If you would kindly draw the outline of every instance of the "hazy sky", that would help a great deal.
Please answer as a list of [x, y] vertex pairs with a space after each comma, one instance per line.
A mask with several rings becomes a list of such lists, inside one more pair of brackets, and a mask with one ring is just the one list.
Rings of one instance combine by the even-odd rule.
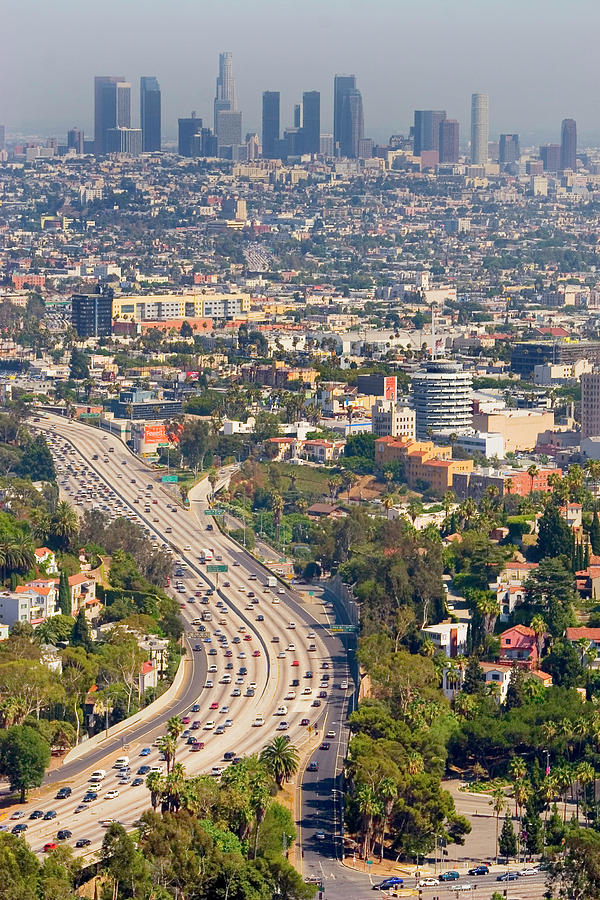
[[282, 91], [282, 127], [292, 123], [292, 108], [304, 89], [322, 91], [322, 132], [331, 131], [333, 73], [354, 72], [363, 95], [366, 134], [380, 139], [407, 132], [414, 108], [443, 108], [461, 123], [461, 141], [467, 138], [471, 92], [480, 90], [490, 94], [490, 133], [520, 131], [522, 146], [539, 139], [558, 140], [562, 117], [577, 119], [581, 148], [587, 139], [600, 145], [600, 110], [598, 100], [598, 39], [600, 7], [598, 0], [385, 0], [143, 0], [0, 0], [0, 119], [10, 132], [63, 136], [70, 126], [84, 127], [87, 136], [92, 137], [94, 74], [119, 74], [132, 82], [133, 125], [138, 125], [140, 75], [156, 75], [162, 87], [164, 136], [176, 136], [176, 119], [194, 110], [212, 126], [212, 108], [219, 51], [231, 50], [244, 131], [260, 128], [260, 96], [263, 89]]

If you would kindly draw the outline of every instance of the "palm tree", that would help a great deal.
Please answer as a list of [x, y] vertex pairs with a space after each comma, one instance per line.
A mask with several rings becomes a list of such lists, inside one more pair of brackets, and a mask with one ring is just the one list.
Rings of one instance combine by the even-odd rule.
[[363, 842], [363, 859], [367, 859], [369, 854], [370, 846], [370, 841], [374, 817], [378, 815], [381, 810], [381, 805], [372, 788], [368, 785], [363, 783], [359, 783], [355, 792], [355, 798], [361, 818], [361, 827]]
[[[578, 788], [576, 796], [577, 808], [577, 820], [579, 820], [579, 810], [580, 792], [579, 788], [583, 788], [583, 797], [585, 801], [585, 789], [587, 785], [595, 782], [596, 778], [596, 773], [592, 764], [584, 761], [579, 763], [576, 768], [575, 773], [578, 784]], [[585, 810], [586, 822], [588, 817], [587, 812], [587, 804]]]
[[182, 721], [179, 716], [172, 716], [167, 722], [167, 734], [178, 739], [184, 730], [184, 726]]
[[[592, 460], [587, 460], [584, 467], [586, 474], [593, 485], [597, 489], [598, 484], [600, 481], [600, 461]], [[596, 494], [597, 490], [594, 490], [593, 493]]]
[[183, 794], [186, 786], [185, 769], [181, 763], [174, 763], [171, 770], [166, 779], [166, 801], [170, 812], [178, 811], [181, 805]]
[[527, 468], [527, 473], [530, 478], [530, 493], [533, 493], [533, 486], [535, 479], [539, 472], [538, 465], [532, 464]]
[[398, 793], [398, 788], [396, 783], [391, 777], [384, 777], [379, 784], [377, 791], [378, 799], [381, 805], [382, 811], [380, 831], [380, 861], [383, 861], [385, 837], [388, 825]]
[[566, 764], [555, 769], [553, 775], [554, 783], [558, 792], [562, 796], [563, 804], [563, 822], [566, 822], [566, 812], [567, 794], [573, 783], [573, 773], [571, 767]]
[[68, 546], [79, 530], [79, 524], [77, 514], [66, 501], [60, 501], [57, 505], [56, 510], [52, 518], [50, 530], [50, 534], [57, 539], [62, 546]]
[[214, 490], [216, 485], [218, 481], [218, 475], [215, 469], [211, 469], [208, 475], [208, 480], [211, 486], [212, 497], [214, 498]]
[[267, 770], [275, 779], [277, 785], [281, 788], [284, 781], [289, 781], [292, 776], [295, 775], [298, 769], [299, 757], [298, 750], [292, 744], [288, 743], [285, 736], [281, 735], [275, 737], [262, 751], [260, 755], [260, 760], [265, 766]]
[[532, 618], [530, 626], [535, 633], [537, 645], [538, 660], [541, 660], [541, 658], [544, 642], [545, 635], [547, 631], [547, 626], [545, 621], [540, 614], [536, 614]]
[[407, 512], [413, 526], [416, 520], [422, 511], [422, 505], [418, 501], [414, 500], [410, 500], [407, 506]]
[[389, 510], [394, 506], [398, 499], [397, 495], [389, 492], [385, 492], [381, 497], [381, 504], [386, 510], [387, 517], [389, 518]]
[[173, 736], [167, 733], [166, 735], [159, 737], [156, 742], [157, 747], [165, 757], [167, 766], [167, 776], [169, 773], [171, 768], [171, 764], [175, 761], [175, 757], [177, 748], [177, 739]]
[[271, 508], [273, 512], [273, 517], [276, 530], [276, 539], [279, 543], [280, 534], [281, 518], [284, 507], [284, 502], [281, 494], [274, 492], [271, 496]]
[[166, 783], [165, 778], [158, 772], [150, 772], [147, 776], [146, 781], [146, 785], [151, 795], [151, 805], [155, 811], [161, 798], [165, 791]]
[[496, 864], [498, 864], [498, 841], [499, 819], [500, 815], [503, 813], [507, 806], [506, 798], [503, 789], [497, 786], [491, 793], [489, 804], [493, 809], [496, 818], [495, 837], [495, 844], [496, 850], [495, 854], [496, 858]]
[[452, 506], [456, 501], [455, 493], [451, 490], [445, 492], [443, 496], [442, 501], [444, 507], [446, 519], [448, 517]]
[[483, 627], [486, 634], [492, 634], [495, 626], [496, 620], [500, 612], [500, 607], [496, 597], [490, 596], [486, 594], [476, 601], [476, 610], [481, 615]]
[[342, 480], [341, 476], [337, 474], [333, 474], [328, 478], [327, 483], [330, 495], [334, 500], [337, 496], [342, 485]]

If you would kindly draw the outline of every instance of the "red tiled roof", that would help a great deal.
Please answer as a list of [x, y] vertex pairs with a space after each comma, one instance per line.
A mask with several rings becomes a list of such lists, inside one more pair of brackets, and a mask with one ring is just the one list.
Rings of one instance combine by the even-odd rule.
[[600, 628], [592, 628], [584, 626], [580, 626], [576, 627], [568, 627], [566, 630], [566, 638], [571, 641], [576, 641], [582, 638], [593, 641], [600, 641]]

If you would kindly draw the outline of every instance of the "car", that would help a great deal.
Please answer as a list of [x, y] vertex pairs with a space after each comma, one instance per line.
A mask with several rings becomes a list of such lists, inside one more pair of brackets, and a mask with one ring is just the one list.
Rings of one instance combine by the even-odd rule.
[[71, 838], [72, 836], [72, 832], [68, 829], [61, 829], [57, 832], [57, 836], [58, 840], [67, 840]]
[[325, 840], [325, 832], [321, 830], [318, 830], [315, 834], [315, 836], [316, 840], [323, 841]]
[[76, 841], [75, 846], [77, 848], [83, 848], [91, 845], [91, 840], [86, 838], [81, 838]]
[[10, 816], [11, 820], [17, 820], [25, 817], [25, 812], [21, 810], [17, 810]]
[[237, 697], [241, 696], [241, 692], [239, 688], [237, 686], [232, 692], [232, 697]]
[[288, 722], [281, 720], [276, 727], [277, 732], [278, 731], [284, 731], [288, 730], [289, 726]]
[[106, 793], [105, 798], [106, 799], [116, 799], [119, 795], [119, 791], [116, 789], [111, 789]]
[[402, 878], [397, 876], [392, 876], [385, 879], [381, 882], [379, 884], [373, 885], [373, 890], [387, 890], [391, 888], [398, 887], [402, 886], [404, 882]]
[[220, 735], [225, 733], [224, 730], [224, 726], [222, 725], [218, 725], [215, 730], [214, 733], [216, 735]]
[[439, 886], [439, 881], [437, 878], [429, 877], [421, 879], [418, 883], [418, 886], [420, 887]]
[[501, 882], [506, 882], [518, 880], [519, 876], [517, 872], [508, 871], [497, 876], [496, 881]]
[[31, 820], [35, 820], [43, 818], [44, 814], [44, 812], [40, 810], [34, 810], [29, 816], [30, 821]]
[[140, 752], [140, 756], [145, 757], [150, 755], [151, 751], [152, 750], [148, 747], [144, 747]]
[[50, 841], [50, 842], [45, 843], [43, 848], [43, 852], [48, 852], [56, 849], [57, 845], [54, 841]]
[[83, 799], [83, 803], [89, 803], [94, 801], [98, 799], [98, 794], [94, 791], [88, 791], [84, 794]]
[[307, 765], [307, 770], [311, 772], [315, 772], [319, 771], [319, 765], [317, 761], [312, 761]]
[[150, 766], [148, 765], [143, 765], [138, 768], [137, 773], [139, 775], [145, 775], [150, 772]]
[[210, 679], [206, 681], [205, 686], [206, 689], [209, 689], [214, 687], [214, 682]]
[[71, 796], [73, 790], [69, 787], [61, 787], [57, 793], [56, 799], [66, 799]]
[[254, 721], [253, 723], [253, 727], [260, 727], [264, 726], [265, 722], [264, 718], [261, 716], [257, 716]]
[[225, 728], [226, 727], [232, 727], [233, 725], [233, 720], [230, 718], [226, 718], [223, 724]]
[[190, 723], [191, 719], [189, 715], [186, 715], [182, 717], [181, 722], [186, 725]]
[[191, 712], [196, 713], [200, 711], [200, 708], [201, 710], [200, 704], [196, 703], [191, 708]]
[[218, 702], [217, 701], [213, 701], [210, 705], [209, 709], [210, 708], [212, 710], [217, 710], [219, 706]]
[[287, 626], [287, 629], [292, 630], [294, 630], [296, 627], [296, 623], [292, 621], [290, 621]]
[[297, 678], [293, 678], [290, 683], [291, 685], [291, 687], [298, 687], [300, 683], [299, 679]]
[[307, 670], [304, 677], [310, 679], [312, 679], [313, 675], [313, 673], [311, 670]]
[[229, 706], [227, 705], [223, 705], [220, 710], [221, 715], [222, 714], [226, 714], [229, 713]]
[[223, 759], [227, 761], [233, 760], [232, 759], [236, 756], [235, 751], [226, 751], [223, 755]]
[[468, 870], [468, 875], [485, 875], [489, 874], [489, 867], [484, 864], [479, 864], [469, 869]]
[[56, 811], [53, 810], [49, 810], [44, 814], [43, 819], [46, 820], [51, 820], [56, 819], [57, 815]]
[[[467, 892], [472, 891], [476, 888], [474, 885], [468, 882], [464, 882], [466, 883], [458, 884], [451, 889], [458, 892]], [[449, 873], [444, 873], [447, 874]]]
[[314, 707], [320, 707], [322, 702], [319, 698], [313, 700], [312, 705]]
[[256, 617], [256, 621], [261, 622], [265, 621], [264, 620], [264, 616], [261, 614]]
[[11, 833], [16, 835], [24, 833], [27, 829], [28, 828], [27, 824], [22, 823], [18, 823], [11, 829]]
[[302, 718], [300, 722], [300, 725], [305, 727], [309, 725], [309, 719], [307, 718]]
[[144, 783], [144, 779], [140, 777], [137, 777], [133, 779], [132, 784], [133, 787], [137, 787], [143, 785]]
[[459, 873], [455, 870], [450, 870], [440, 874], [439, 880], [443, 882], [451, 881], [460, 879]]
[[345, 680], [341, 682], [340, 687], [343, 690], [347, 690], [348, 688], [348, 682]]
[[297, 660], [293, 660], [292, 663], [292, 667], [299, 667], [299, 661]]
[[216, 723], [212, 720], [208, 720], [204, 726], [204, 730], [210, 731], [214, 729]]
[[328, 751], [330, 748], [330, 743], [328, 742], [322, 742], [319, 749], [326, 751]]
[[518, 871], [518, 876], [524, 877], [533, 876], [539, 874], [540, 871], [538, 867], [528, 867]]
[[324, 690], [320, 690], [318, 696], [322, 699], [326, 699], [327, 697], [327, 692]]
[[308, 687], [304, 687], [301, 693], [304, 696], [308, 696], [312, 694], [312, 689]]

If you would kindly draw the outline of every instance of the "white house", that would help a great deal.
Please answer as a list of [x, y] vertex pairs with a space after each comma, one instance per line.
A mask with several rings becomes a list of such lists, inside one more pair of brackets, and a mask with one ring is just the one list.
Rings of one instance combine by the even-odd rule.
[[465, 654], [466, 650], [466, 643], [468, 628], [468, 623], [463, 622], [453, 623], [448, 622], [425, 627], [420, 630], [424, 638], [429, 638], [433, 643], [437, 651], [441, 651], [449, 658], [453, 658]]

